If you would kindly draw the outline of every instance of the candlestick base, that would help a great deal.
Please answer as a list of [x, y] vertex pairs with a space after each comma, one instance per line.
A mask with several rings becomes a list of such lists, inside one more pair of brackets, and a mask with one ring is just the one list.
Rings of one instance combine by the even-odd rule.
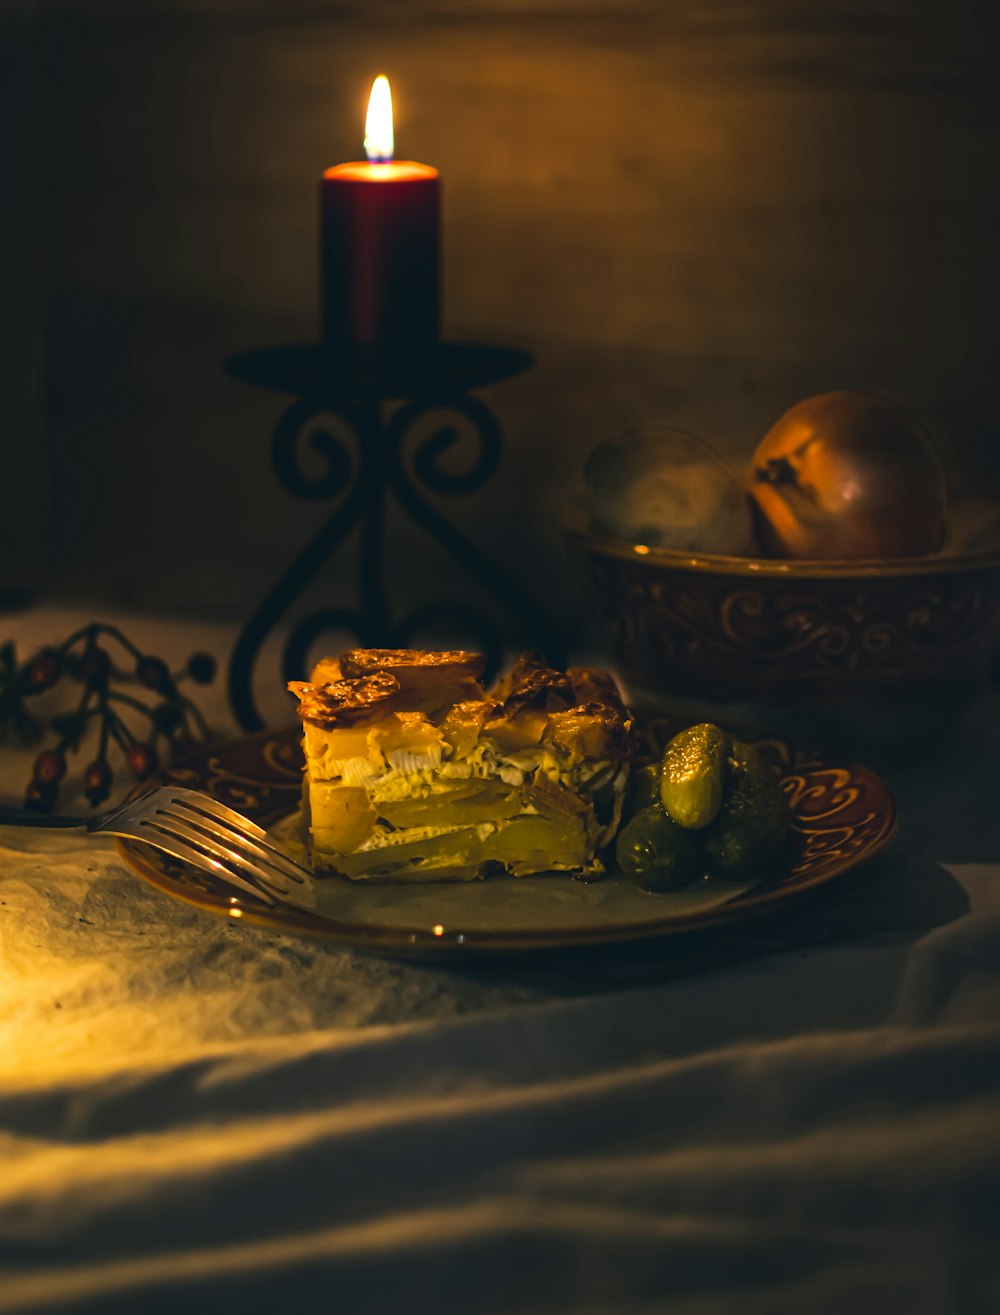
[[[246, 622], [231, 655], [228, 678], [230, 704], [238, 724], [247, 731], [263, 727], [253, 696], [254, 667], [267, 638], [288, 616], [299, 598], [355, 527], [361, 527], [355, 606], [328, 607], [300, 617], [290, 626], [283, 652], [284, 679], [303, 679], [311, 645], [327, 630], [347, 630], [365, 647], [405, 647], [437, 627], [464, 634], [487, 656], [488, 670], [497, 668], [508, 629], [520, 644], [543, 651], [554, 664], [562, 661], [561, 647], [544, 611], [477, 546], [433, 506], [423, 492], [462, 496], [481, 489], [497, 471], [502, 453], [502, 436], [494, 415], [471, 391], [514, 377], [531, 366], [532, 357], [514, 349], [466, 344], [441, 344], [417, 369], [405, 360], [361, 369], [356, 359], [318, 343], [260, 349], [235, 356], [224, 364], [228, 374], [246, 383], [298, 397], [279, 419], [272, 438], [272, 463], [280, 484], [297, 498], [337, 503], [330, 517], [302, 548]], [[505, 609], [513, 624], [502, 629], [491, 614], [472, 604], [454, 600], [426, 600], [398, 619], [392, 616], [383, 575], [383, 512], [388, 492], [409, 517]], [[479, 446], [475, 466], [456, 474], [441, 467], [440, 459], [457, 440], [456, 419], [471, 427]], [[335, 434], [329, 426], [310, 431], [308, 445], [326, 461], [327, 470], [318, 476], [298, 464], [299, 442], [317, 416], [332, 414], [340, 421]], [[403, 441], [414, 426], [440, 411], [442, 421], [417, 445], [409, 462], [401, 459]], [[353, 451], [341, 432], [353, 437]]]

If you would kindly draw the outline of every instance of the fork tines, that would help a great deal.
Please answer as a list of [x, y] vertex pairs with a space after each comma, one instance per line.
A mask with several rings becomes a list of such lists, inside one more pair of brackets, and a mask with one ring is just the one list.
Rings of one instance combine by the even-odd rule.
[[147, 800], [148, 808], [138, 820], [142, 828], [189, 846], [202, 861], [207, 858], [248, 882], [253, 892], [270, 902], [271, 895], [314, 909], [316, 901], [312, 875], [287, 854], [273, 844], [262, 829], [239, 814], [201, 793], [178, 788], [160, 790]]

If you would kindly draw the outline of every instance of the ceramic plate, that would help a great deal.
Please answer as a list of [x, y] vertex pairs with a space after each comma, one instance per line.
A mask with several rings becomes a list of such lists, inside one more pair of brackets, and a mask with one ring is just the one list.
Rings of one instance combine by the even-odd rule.
[[[674, 893], [652, 894], [613, 874], [590, 884], [562, 876], [414, 885], [355, 883], [333, 877], [318, 881], [319, 905], [315, 912], [268, 907], [247, 896], [234, 905], [232, 888], [204, 873], [132, 841], [119, 841], [121, 854], [136, 873], [163, 892], [224, 917], [236, 917], [270, 929], [385, 950], [423, 954], [522, 950], [611, 942], [691, 931], [736, 920], [781, 904], [844, 873], [886, 848], [896, 831], [896, 807], [888, 788], [871, 770], [818, 751], [799, 748], [780, 738], [749, 737], [779, 769], [790, 806], [792, 828], [786, 848], [776, 866], [744, 884], [708, 880]], [[289, 835], [300, 800], [302, 764], [299, 727], [280, 732], [266, 732], [205, 749], [163, 773], [161, 780], [201, 790], [281, 834]], [[648, 746], [657, 750], [681, 725], [666, 718], [643, 727]]]

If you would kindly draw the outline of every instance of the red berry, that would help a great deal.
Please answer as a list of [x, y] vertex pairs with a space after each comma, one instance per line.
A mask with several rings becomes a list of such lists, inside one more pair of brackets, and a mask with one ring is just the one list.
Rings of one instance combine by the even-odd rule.
[[95, 760], [88, 765], [84, 774], [84, 789], [87, 797], [92, 806], [96, 806], [108, 798], [113, 780], [113, 774], [107, 762], [100, 760]]
[[138, 680], [146, 687], [157, 692], [167, 694], [173, 687], [173, 681], [168, 666], [162, 659], [152, 656], [144, 656], [137, 661], [136, 672]]
[[216, 659], [210, 653], [200, 652], [194, 654], [188, 659], [187, 668], [187, 673], [191, 680], [198, 684], [208, 685], [214, 680], [217, 669]]
[[85, 651], [80, 661], [79, 670], [81, 675], [89, 687], [94, 690], [101, 690], [106, 686], [111, 669], [111, 661], [107, 651], [95, 645]]
[[62, 780], [66, 773], [67, 765], [65, 755], [57, 749], [47, 749], [39, 753], [35, 760], [33, 770], [35, 780], [39, 782], [49, 782], [56, 783]]
[[25, 797], [24, 805], [27, 810], [46, 813], [50, 812], [57, 798], [58, 790], [56, 782], [52, 781], [42, 781], [34, 779], [28, 785]]
[[158, 756], [153, 746], [145, 742], [136, 742], [130, 745], [126, 753], [126, 758], [129, 769], [137, 780], [141, 781], [149, 778], [156, 770], [158, 766]]
[[52, 652], [44, 652], [37, 655], [28, 665], [25, 678], [28, 691], [40, 693], [52, 687], [58, 680], [61, 673], [61, 664], [58, 656]]

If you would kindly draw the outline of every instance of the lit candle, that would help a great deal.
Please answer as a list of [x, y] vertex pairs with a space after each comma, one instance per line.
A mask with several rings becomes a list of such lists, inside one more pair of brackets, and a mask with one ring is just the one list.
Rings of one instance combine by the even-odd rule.
[[438, 342], [440, 322], [440, 178], [437, 169], [410, 161], [395, 161], [391, 96], [387, 78], [377, 77], [370, 96], [364, 143], [368, 161], [341, 164], [325, 170], [320, 187], [322, 337], [329, 348], [359, 350], [362, 361], [370, 363], [400, 362], [428, 353]]

